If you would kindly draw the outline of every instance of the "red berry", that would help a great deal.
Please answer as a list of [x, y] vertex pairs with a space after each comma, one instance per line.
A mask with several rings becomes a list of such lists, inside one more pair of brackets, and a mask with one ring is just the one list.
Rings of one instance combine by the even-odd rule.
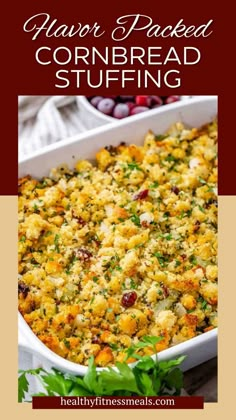
[[149, 190], [147, 189], [145, 190], [143, 190], [141, 191], [133, 197], [133, 200], [138, 200], [146, 198], [148, 196]]
[[138, 95], [137, 97], [136, 95], [135, 101], [138, 106], [144, 106], [149, 107], [151, 104], [151, 98], [149, 96], [145, 95]]
[[163, 105], [163, 101], [161, 97], [160, 96], [152, 95], [151, 98], [151, 107], [157, 107]]
[[118, 118], [116, 119], [121, 119], [127, 117], [129, 114], [129, 107], [124, 103], [119, 103], [117, 104], [116, 104], [113, 110], [113, 117]]
[[126, 102], [126, 104], [129, 108], [129, 112], [135, 107], [135, 103], [133, 102]]
[[176, 186], [172, 186], [171, 189], [171, 191], [177, 195], [178, 195], [180, 191], [178, 187]]
[[136, 106], [132, 108], [130, 112], [130, 115], [135, 115], [143, 112], [149, 110], [149, 108], [145, 106]]
[[98, 103], [97, 108], [98, 110], [107, 115], [111, 115], [114, 107], [115, 105], [115, 101], [113, 99], [109, 98], [104, 98]]
[[171, 95], [173, 96], [168, 96], [165, 100], [165, 104], [169, 104], [173, 103], [177, 101], [179, 101], [180, 97], [175, 95]]
[[100, 341], [98, 336], [96, 334], [94, 337], [93, 335], [91, 342], [94, 344], [100, 344]]
[[99, 103], [103, 98], [102, 96], [94, 96], [90, 101], [91, 105], [92, 104], [96, 109]]
[[131, 292], [124, 293], [124, 295], [122, 297], [121, 303], [123, 307], [127, 308], [133, 306], [137, 298], [137, 293], [135, 291], [131, 291]]
[[162, 288], [165, 299], [166, 298], [169, 296], [169, 292], [168, 288], [164, 285], [162, 285]]

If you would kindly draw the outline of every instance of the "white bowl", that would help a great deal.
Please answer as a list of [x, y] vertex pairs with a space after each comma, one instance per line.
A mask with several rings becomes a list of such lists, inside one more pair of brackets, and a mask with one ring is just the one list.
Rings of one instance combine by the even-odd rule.
[[[87, 113], [92, 115], [94, 119], [93, 123], [93, 127], [90, 128], [96, 127], [96, 123], [99, 126], [107, 123], [114, 122], [114, 120], [118, 120], [115, 118], [104, 114], [91, 105], [89, 101], [86, 97], [87, 96], [76, 96], [77, 103], [79, 108], [82, 112], [83, 114], [84, 110]], [[191, 98], [191, 96], [180, 96], [180, 101], [185, 100]], [[172, 104], [168, 104], [168, 107], [174, 105]], [[162, 107], [161, 107], [157, 109], [162, 109]], [[131, 116], [130, 116], [126, 118], [131, 118]]]
[[[76, 160], [80, 158], [94, 160], [95, 153], [102, 147], [109, 145], [117, 146], [122, 141], [130, 143], [142, 144], [145, 135], [149, 129], [157, 133], [162, 133], [166, 131], [170, 125], [177, 121], [181, 121], [186, 125], [198, 127], [212, 120], [217, 114], [217, 97], [210, 96], [203, 98], [195, 98], [190, 101], [179, 101], [167, 107], [163, 107], [156, 109], [121, 120], [115, 120], [107, 126], [94, 129], [84, 134], [80, 134], [52, 145], [46, 147], [23, 160], [19, 164], [19, 175], [20, 177], [30, 174], [34, 177], [40, 178], [49, 174], [51, 167], [56, 167], [63, 163], [67, 163], [72, 168]], [[159, 354], [159, 359], [164, 360], [176, 357], [180, 355], [186, 355], [187, 357], [182, 366], [183, 370], [187, 370], [213, 357], [217, 354], [217, 328], [201, 335], [162, 351]], [[69, 361], [59, 356], [46, 347], [35, 335], [19, 313], [19, 346], [25, 350], [37, 355], [37, 357], [48, 364], [48, 366], [53, 366], [63, 371], [78, 375], [83, 375], [87, 372], [87, 367]]]

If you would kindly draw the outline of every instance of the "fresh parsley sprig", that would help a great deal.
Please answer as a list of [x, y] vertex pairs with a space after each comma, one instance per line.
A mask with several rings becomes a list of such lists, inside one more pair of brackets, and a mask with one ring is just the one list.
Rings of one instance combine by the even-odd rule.
[[138, 343], [128, 349], [126, 360], [131, 357], [138, 360], [136, 364], [129, 365], [125, 362], [117, 362], [115, 368], [109, 367], [101, 371], [97, 371], [93, 356], [90, 358], [87, 372], [85, 377], [70, 375], [53, 368], [50, 372], [42, 368], [34, 369], [23, 371], [19, 371], [18, 386], [18, 395], [19, 403], [34, 395], [30, 391], [29, 376], [32, 375], [36, 377], [43, 387], [44, 391], [37, 394], [39, 396], [149, 396], [172, 395], [179, 395], [183, 386], [183, 374], [178, 366], [183, 362], [186, 356], [181, 356], [175, 359], [167, 361], [159, 361], [157, 353], [155, 359], [148, 355], [142, 356], [138, 351], [146, 347], [150, 347], [156, 353], [156, 344], [161, 341], [163, 337], [144, 336]]

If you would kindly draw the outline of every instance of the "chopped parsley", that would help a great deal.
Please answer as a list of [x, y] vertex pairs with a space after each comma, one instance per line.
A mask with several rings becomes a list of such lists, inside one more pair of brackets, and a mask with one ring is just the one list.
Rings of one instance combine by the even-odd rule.
[[51, 231], [47, 231], [44, 236], [47, 237], [53, 234], [52, 233]]
[[201, 295], [197, 300], [200, 304], [201, 302], [201, 309], [206, 309], [208, 305], [208, 303]]
[[135, 225], [140, 227], [141, 225], [139, 216], [137, 214], [133, 214], [130, 219], [131, 219], [131, 220]]
[[134, 279], [131, 278], [130, 281], [130, 288], [133, 289], [137, 289], [138, 286], [134, 280]]
[[156, 181], [153, 182], [153, 183], [149, 185], [150, 190], [151, 189], [154, 189], [158, 187], [159, 185], [160, 184]]
[[196, 257], [192, 254], [189, 258], [190, 263], [194, 265], [198, 265], [196, 264], [198, 263]]
[[161, 266], [161, 267], [165, 267], [167, 262], [169, 262], [169, 258], [165, 256], [164, 256], [158, 252], [157, 252], [153, 254], [155, 255], [154, 256], [158, 259], [158, 261]]
[[207, 184], [206, 180], [202, 179], [204, 178], [199, 177], [198, 179], [201, 184], [206, 185]]
[[201, 206], [199, 205], [198, 207], [201, 212], [205, 213], [205, 209]]
[[128, 163], [127, 165], [130, 170], [135, 170], [142, 171], [142, 170], [139, 165], [135, 162], [130, 162], [132, 163]]
[[159, 235], [161, 237], [169, 241], [170, 240], [173, 238], [171, 233], [168, 233]]
[[157, 134], [159, 135], [155, 135], [155, 141], [161, 141], [167, 138], [168, 136], [167, 135]]
[[55, 249], [59, 254], [60, 252], [59, 245], [58, 240], [59, 242], [60, 235], [56, 234], [54, 240]]
[[172, 155], [168, 155], [165, 159], [165, 161], [170, 162], [176, 162], [179, 160], [177, 159], [173, 156]]

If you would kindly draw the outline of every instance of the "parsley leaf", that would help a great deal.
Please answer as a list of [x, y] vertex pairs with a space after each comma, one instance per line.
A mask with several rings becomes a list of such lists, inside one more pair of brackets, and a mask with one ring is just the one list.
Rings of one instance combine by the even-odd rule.
[[89, 360], [88, 369], [84, 377], [76, 376], [63, 373], [56, 369], [49, 371], [40, 368], [19, 372], [18, 386], [19, 392], [19, 402], [25, 401], [26, 394], [32, 396], [29, 389], [30, 387], [26, 375], [34, 375], [44, 388], [38, 395], [53, 396], [100, 396], [104, 395], [109, 396], [115, 395], [126, 396], [134, 396], [179, 395], [183, 384], [183, 375], [178, 367], [184, 359], [185, 355], [173, 360], [159, 362], [158, 357], [154, 358], [148, 355], [142, 356], [136, 352], [146, 347], [152, 347], [155, 353], [156, 345], [164, 337], [148, 336], [144, 336], [140, 341], [127, 350], [127, 354], [134, 356], [139, 360], [135, 366], [124, 363], [117, 362], [114, 368], [109, 367], [105, 370], [99, 372], [96, 368], [93, 356]]
[[55, 251], [56, 249], [57, 253], [60, 253], [59, 245], [58, 240], [59, 242], [60, 235], [58, 234], [56, 234], [54, 238]]
[[130, 170], [134, 170], [135, 169], [139, 171], [143, 171], [142, 170], [136, 162], [130, 162], [132, 163], [128, 163], [127, 165]]
[[154, 256], [158, 259], [158, 261], [161, 267], [165, 267], [167, 262], [169, 262], [169, 259], [158, 252], [156, 252], [155, 254], [154, 252]]
[[139, 216], [137, 214], [133, 214], [130, 219], [131, 219], [131, 220], [135, 225], [140, 227], [141, 225]]
[[22, 372], [18, 379], [18, 402], [22, 402], [25, 396], [25, 395], [28, 391], [29, 387], [29, 383], [26, 377], [26, 372]]
[[155, 135], [155, 141], [161, 141], [167, 138], [168, 136], [169, 135], [165, 135], [159, 134], [160, 135]]
[[136, 394], [140, 395], [140, 392], [137, 386], [136, 379], [133, 372], [131, 367], [130, 367], [125, 363], [116, 362], [116, 367], [118, 372], [111, 368], [107, 371], [107, 370], [102, 371], [99, 376], [99, 383], [102, 389], [103, 395], [111, 395], [115, 391], [119, 391], [124, 390], [132, 392]]
[[43, 381], [45, 385], [45, 387], [49, 395], [70, 395], [70, 392], [73, 386], [73, 381], [65, 377], [64, 377], [63, 373], [58, 371], [59, 370], [53, 370], [53, 373], [49, 375], [44, 375], [43, 377]]
[[197, 265], [198, 262], [197, 261], [196, 257], [192, 254], [189, 258], [190, 263], [194, 264], [192, 265]]

